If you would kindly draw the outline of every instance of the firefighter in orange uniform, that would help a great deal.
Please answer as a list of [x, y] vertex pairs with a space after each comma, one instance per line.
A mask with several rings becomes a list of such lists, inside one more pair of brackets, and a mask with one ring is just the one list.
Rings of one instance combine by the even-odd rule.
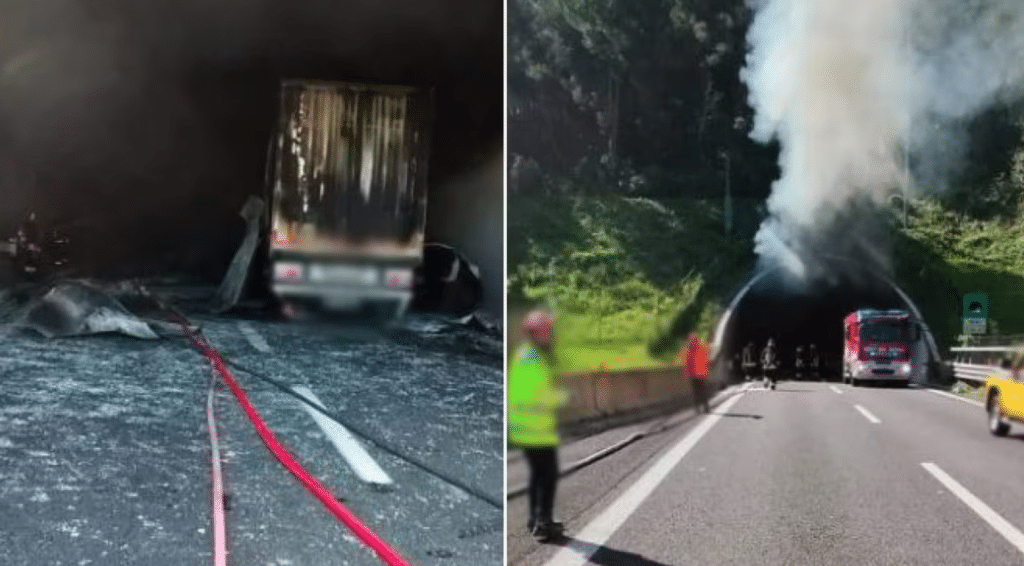
[[684, 365], [686, 374], [690, 381], [694, 396], [695, 406], [698, 412], [709, 413], [709, 359], [708, 348], [696, 333], [691, 333], [688, 339], [687, 345], [681, 357]]

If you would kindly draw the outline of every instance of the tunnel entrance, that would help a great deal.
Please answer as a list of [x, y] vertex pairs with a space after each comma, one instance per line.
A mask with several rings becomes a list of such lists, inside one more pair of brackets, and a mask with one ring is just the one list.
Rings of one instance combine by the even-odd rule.
[[[135, 2], [116, 0], [72, 11], [69, 27], [6, 39], [0, 56], [4, 93], [0, 109], [0, 241], [11, 235], [30, 212], [69, 239], [70, 263], [81, 277], [107, 278], [169, 276], [207, 284], [219, 284], [246, 230], [238, 214], [249, 196], [266, 195], [268, 142], [277, 123], [281, 79], [382, 83], [434, 90], [428, 161], [427, 233], [444, 233], [443, 242], [461, 248], [482, 238], [463, 229], [465, 220], [432, 211], [433, 196], [487, 167], [503, 146], [502, 3], [458, 0], [427, 10], [411, 10], [402, 3], [360, 3], [306, 0], [284, 3], [188, 3], [151, 0], [142, 11]], [[487, 241], [501, 237], [501, 182], [496, 190], [464, 185], [455, 197], [486, 195]], [[34, 29], [49, 10], [40, 2], [3, 12], [10, 29]]]
[[843, 318], [854, 311], [863, 308], [914, 310], [892, 284], [883, 277], [866, 272], [851, 273], [847, 271], [831, 271], [828, 275], [800, 286], [786, 282], [781, 271], [767, 272], [746, 288], [736, 300], [726, 322], [719, 353], [726, 361], [741, 356], [743, 347], [753, 341], [758, 355], [770, 336], [776, 341], [784, 375], [791, 375], [794, 365], [796, 347], [816, 344], [822, 365], [822, 378], [832, 380], [839, 380], [842, 365], [843, 345]]

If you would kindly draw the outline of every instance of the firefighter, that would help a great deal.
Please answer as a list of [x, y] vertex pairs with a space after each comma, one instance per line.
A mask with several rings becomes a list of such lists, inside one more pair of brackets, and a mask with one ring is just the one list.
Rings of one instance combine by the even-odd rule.
[[528, 498], [529, 506], [528, 530], [541, 541], [545, 542], [560, 536], [564, 526], [552, 518], [559, 471], [557, 451], [560, 441], [557, 429], [557, 408], [566, 401], [565, 395], [555, 387], [553, 346], [554, 322], [550, 314], [539, 309], [528, 314], [524, 322], [526, 341], [517, 354], [508, 375], [508, 443], [522, 450], [530, 470]]
[[40, 274], [42, 259], [42, 248], [38, 226], [35, 213], [33, 211], [19, 228], [15, 238], [15, 260], [23, 275], [30, 280], [37, 280]]
[[809, 347], [809, 367], [810, 371], [816, 380], [821, 378], [820, 365], [820, 360], [816, 346], [813, 342]]
[[755, 353], [755, 345], [751, 340], [744, 348], [742, 354], [742, 365], [745, 381], [750, 381], [753, 377], [754, 371], [756, 370], [757, 364]]
[[775, 344], [774, 338], [769, 338], [761, 354], [761, 364], [764, 375], [764, 379], [766, 388], [775, 389], [777, 384], [778, 360], [778, 356]]
[[696, 333], [691, 333], [688, 339], [687, 345], [682, 357], [686, 373], [690, 381], [694, 397], [694, 404], [698, 412], [709, 413], [709, 375], [708, 348]]

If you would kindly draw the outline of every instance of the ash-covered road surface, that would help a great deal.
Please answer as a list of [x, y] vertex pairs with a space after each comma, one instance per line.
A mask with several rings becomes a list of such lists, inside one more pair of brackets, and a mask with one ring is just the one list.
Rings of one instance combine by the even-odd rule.
[[[172, 565], [212, 563], [211, 461], [206, 402], [211, 373], [207, 360], [181, 337], [149, 341], [113, 335], [46, 340], [30, 331], [0, 328], [0, 564], [107, 565]], [[356, 333], [334, 326], [191, 315], [224, 358], [292, 386], [307, 386], [333, 413], [434, 468], [501, 500], [503, 465], [501, 340], [472, 331]], [[395, 483], [384, 489], [363, 483], [299, 401], [247, 373], [232, 372], [281, 444], [358, 517], [413, 564], [502, 564], [502, 512], [361, 439], [363, 446]], [[355, 538], [271, 455], [228, 388], [220, 387], [215, 396], [226, 492], [229, 563], [254, 565], [377, 565], [381, 561]]]

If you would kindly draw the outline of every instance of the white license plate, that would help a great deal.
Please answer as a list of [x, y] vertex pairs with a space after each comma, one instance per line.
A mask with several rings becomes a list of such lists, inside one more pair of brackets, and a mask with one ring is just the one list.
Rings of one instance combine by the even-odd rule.
[[378, 281], [378, 276], [377, 269], [373, 268], [338, 265], [314, 265], [310, 267], [310, 280], [318, 282], [341, 283], [367, 285], [375, 285]]

